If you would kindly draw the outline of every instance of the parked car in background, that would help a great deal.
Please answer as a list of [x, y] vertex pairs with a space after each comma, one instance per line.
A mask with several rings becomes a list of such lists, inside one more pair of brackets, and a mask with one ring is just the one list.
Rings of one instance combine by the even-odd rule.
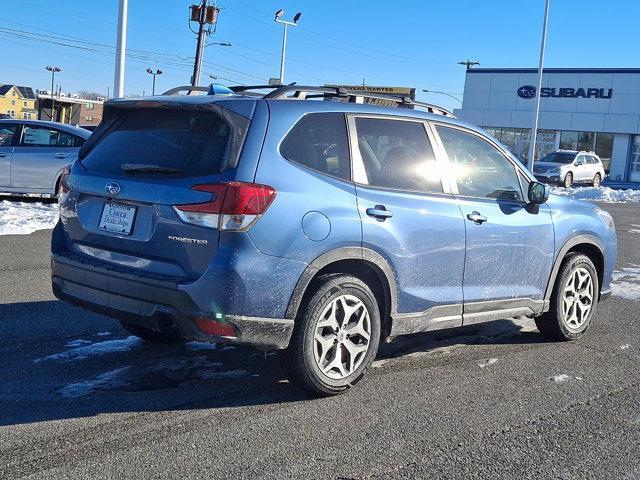
[[[534, 317], [539, 330], [550, 339], [579, 339], [591, 325], [599, 301], [608, 295], [616, 256], [616, 235], [611, 215], [592, 204], [554, 195], [517, 161], [479, 128], [459, 121], [444, 109], [405, 99], [350, 92], [341, 88], [284, 86], [265, 95], [241, 94], [256, 87], [241, 87], [203, 96], [169, 96], [106, 102], [104, 122], [83, 147], [65, 182], [69, 191], [62, 196], [59, 221], [52, 234], [52, 287], [57, 298], [118, 319], [126, 330], [147, 341], [166, 342], [188, 338], [202, 341], [250, 344], [261, 349], [279, 349], [290, 380], [317, 394], [330, 395], [346, 391], [362, 379], [377, 354], [379, 342], [402, 335], [521, 316]], [[366, 96], [417, 108], [386, 107], [362, 103]]]
[[574, 184], [586, 184], [598, 187], [605, 176], [605, 172], [604, 167], [599, 156], [592, 152], [569, 150], [558, 150], [545, 156], [534, 163], [534, 175], [540, 182], [559, 184], [567, 188], [571, 187]]
[[53, 122], [33, 120], [0, 120], [0, 192], [17, 195], [30, 194], [57, 195], [60, 186], [59, 180], [64, 168], [75, 161], [80, 147], [92, 133], [82, 128]]
[[79, 127], [89, 131], [92, 132], [99, 126], [94, 124], [92, 125], [79, 125]]

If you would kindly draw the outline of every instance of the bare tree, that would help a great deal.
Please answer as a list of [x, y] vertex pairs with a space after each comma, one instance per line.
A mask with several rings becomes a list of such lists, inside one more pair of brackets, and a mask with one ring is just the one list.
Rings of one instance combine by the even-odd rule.
[[83, 99], [90, 100], [97, 100], [100, 98], [106, 98], [106, 95], [94, 91], [80, 90], [78, 93], [79, 97]]

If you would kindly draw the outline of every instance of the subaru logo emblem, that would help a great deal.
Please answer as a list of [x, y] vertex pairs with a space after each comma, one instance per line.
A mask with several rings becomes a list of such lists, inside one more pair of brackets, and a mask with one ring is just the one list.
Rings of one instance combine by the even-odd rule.
[[522, 98], [525, 99], [531, 99], [535, 97], [536, 95], [536, 87], [529, 85], [524, 85], [526, 86], [521, 86], [517, 91], [517, 95]]
[[104, 188], [105, 192], [109, 195], [111, 196], [115, 196], [119, 193], [121, 189], [119, 185], [118, 184], [114, 182], [109, 182]]

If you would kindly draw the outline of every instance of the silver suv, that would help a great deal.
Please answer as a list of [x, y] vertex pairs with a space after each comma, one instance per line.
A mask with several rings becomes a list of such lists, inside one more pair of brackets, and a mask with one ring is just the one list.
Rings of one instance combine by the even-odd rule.
[[535, 163], [533, 173], [539, 181], [546, 183], [554, 183], [563, 185], [567, 188], [571, 187], [573, 183], [587, 184], [598, 187], [605, 176], [605, 172], [601, 159], [593, 152], [570, 150], [558, 150], [547, 155]]

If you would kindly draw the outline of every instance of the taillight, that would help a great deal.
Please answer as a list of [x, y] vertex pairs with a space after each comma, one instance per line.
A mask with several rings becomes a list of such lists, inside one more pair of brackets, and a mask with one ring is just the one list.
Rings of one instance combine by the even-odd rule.
[[59, 192], [57, 193], [69, 193], [70, 189], [69, 182], [69, 177], [71, 169], [69, 165], [68, 165], [64, 167], [59, 179]]
[[175, 205], [174, 209], [180, 218], [187, 223], [223, 230], [238, 231], [247, 231], [268, 208], [275, 198], [277, 192], [272, 187], [260, 184], [237, 182], [228, 182], [213, 184], [201, 184], [191, 187], [195, 190], [212, 193], [212, 198], [206, 202], [194, 204]]
[[225, 337], [237, 338], [238, 334], [236, 327], [231, 323], [204, 317], [195, 317], [194, 319], [197, 326], [203, 333], [216, 336]]

